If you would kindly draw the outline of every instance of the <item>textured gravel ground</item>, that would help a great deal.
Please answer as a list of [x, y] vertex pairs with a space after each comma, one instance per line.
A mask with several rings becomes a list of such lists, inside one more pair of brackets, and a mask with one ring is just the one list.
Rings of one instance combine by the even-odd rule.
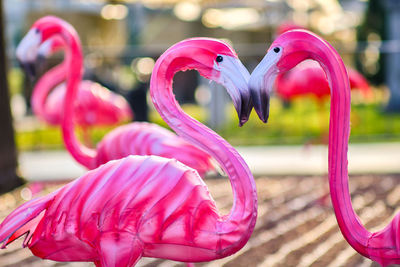
[[[311, 177], [291, 177], [261, 177], [256, 179], [259, 202], [259, 213], [256, 228], [248, 244], [236, 254], [224, 259], [208, 263], [197, 263], [196, 266], [205, 266], [209, 267], [218, 266], [263, 266], [267, 267], [278, 266], [296, 266], [331, 267], [344, 266], [355, 267], [380, 266], [357, 254], [344, 240], [338, 228], [330, 202], [326, 177], [315, 176]], [[380, 176], [354, 176], [350, 178], [350, 187], [354, 207], [363, 222], [370, 230], [379, 229], [386, 225], [395, 213], [396, 207], [400, 207], [400, 176], [390, 175]], [[32, 255], [29, 249], [21, 249], [21, 239], [0, 251], [0, 267], [73, 266], [94, 266], [90, 263], [61, 263], [42, 260]], [[230, 185], [227, 179], [207, 179], [207, 183], [214, 198], [217, 202], [219, 208], [225, 213], [229, 212], [232, 200]], [[0, 196], [0, 216], [1, 220], [18, 205], [24, 201], [21, 197], [30, 193], [25, 189], [18, 189], [13, 192]], [[176, 262], [144, 258], [137, 266], [184, 266]], [[45, 193], [54, 190], [58, 185], [45, 185]]]

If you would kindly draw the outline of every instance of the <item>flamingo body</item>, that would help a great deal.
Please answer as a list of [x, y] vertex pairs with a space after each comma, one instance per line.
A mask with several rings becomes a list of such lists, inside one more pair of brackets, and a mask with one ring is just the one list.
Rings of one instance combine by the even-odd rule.
[[367, 80], [361, 73], [354, 69], [350, 68], [346, 68], [347, 71], [350, 84], [350, 88], [353, 90], [354, 89], [358, 89], [362, 92], [365, 97], [371, 97], [372, 95], [372, 90]]
[[37, 257], [59, 261], [90, 261], [106, 263], [111, 260], [116, 249], [123, 255], [124, 261], [128, 262], [129, 256], [133, 252], [144, 256], [164, 258], [182, 261], [193, 261], [193, 255], [199, 261], [211, 260], [219, 257], [223, 248], [219, 240], [208, 233], [216, 231], [215, 226], [218, 215], [215, 203], [203, 181], [195, 171], [174, 160], [153, 156], [130, 156], [124, 159], [110, 162], [90, 172], [49, 195], [27, 202], [8, 216], [0, 226], [0, 241], [5, 243], [27, 232], [31, 238], [25, 243]]
[[[330, 96], [330, 87], [324, 72], [317, 62], [308, 60], [301, 63], [288, 72], [278, 74], [275, 84], [277, 95], [284, 100], [289, 102], [296, 98], [301, 97], [306, 95], [310, 95], [316, 98], [321, 103], [326, 97]], [[347, 70], [349, 74], [350, 83], [351, 89], [359, 89], [363, 94], [366, 97], [370, 96], [372, 92], [365, 78], [360, 73], [355, 70], [348, 68]]]
[[197, 170], [201, 176], [213, 169], [213, 165], [211, 161], [211, 157], [204, 151], [186, 141], [170, 131], [162, 127], [155, 124], [143, 122], [136, 122], [121, 126], [108, 133], [97, 146], [96, 165], [99, 166], [111, 160], [122, 158], [131, 155], [156, 155], [167, 158], [174, 158], [187, 165]]
[[[123, 97], [114, 93], [97, 83], [87, 80], [83, 80], [79, 85], [77, 100], [75, 104], [74, 117], [76, 123], [83, 127], [88, 127], [96, 125], [104, 126], [107, 125], [114, 125], [132, 119], [132, 112], [129, 105]], [[65, 94], [66, 91], [65, 84], [61, 84], [54, 88], [47, 98], [44, 109], [46, 110], [46, 122], [53, 125], [60, 125], [62, 120], [62, 108], [64, 104]]]

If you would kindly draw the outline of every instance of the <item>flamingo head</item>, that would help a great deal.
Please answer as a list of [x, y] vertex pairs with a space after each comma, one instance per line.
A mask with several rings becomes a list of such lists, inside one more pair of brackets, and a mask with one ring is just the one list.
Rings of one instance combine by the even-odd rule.
[[[42, 54], [44, 49], [48, 53], [54, 52], [62, 46], [61, 44], [61, 37], [57, 38], [53, 38], [59, 34], [66, 29], [71, 33], [76, 34], [75, 31], [70, 24], [56, 17], [52, 16], [45, 16], [35, 22], [31, 28], [19, 44], [16, 50], [16, 54], [17, 58], [24, 69], [30, 76], [34, 76], [36, 73], [35, 64], [41, 52]], [[55, 44], [51, 40], [53, 39], [57, 40]], [[46, 43], [47, 40], [52, 43]], [[43, 44], [44, 48], [40, 48]], [[49, 40], [50, 37], [54, 37], [52, 38]]]
[[39, 67], [44, 65], [44, 61], [51, 55], [61, 50], [65, 47], [65, 43], [63, 39], [58, 35], [56, 36], [48, 39], [39, 46], [37, 53], [37, 59]]
[[226, 43], [217, 39], [207, 38], [191, 38], [180, 42], [170, 48], [169, 51], [179, 51], [181, 47], [183, 52], [178, 52], [180, 58], [176, 60], [183, 61], [178, 65], [185, 66], [178, 69], [180, 70], [195, 69], [204, 77], [224, 86], [232, 99], [235, 108], [239, 118], [239, 125], [241, 126], [248, 120], [252, 107], [250, 93], [248, 89], [248, 81], [251, 76], [239, 59], [235, 51]]
[[270, 95], [278, 73], [286, 72], [301, 62], [307, 59], [313, 59], [314, 55], [309, 51], [312, 51], [311, 47], [314, 47], [313, 42], [318, 37], [312, 33], [306, 30], [297, 29], [285, 32], [281, 35], [273, 42], [262, 60], [253, 71], [249, 81], [249, 85], [252, 101], [255, 109], [260, 119], [265, 123], [268, 121], [269, 113], [269, 105]]

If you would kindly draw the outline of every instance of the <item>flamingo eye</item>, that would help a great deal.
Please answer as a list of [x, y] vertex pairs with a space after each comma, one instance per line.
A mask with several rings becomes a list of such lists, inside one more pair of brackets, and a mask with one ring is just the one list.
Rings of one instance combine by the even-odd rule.
[[219, 54], [216, 58], [216, 62], [222, 62], [223, 61], [223, 57], [220, 55]]
[[273, 51], [276, 53], [279, 53], [280, 52], [280, 48], [279, 47], [275, 47], [274, 49], [273, 47]]

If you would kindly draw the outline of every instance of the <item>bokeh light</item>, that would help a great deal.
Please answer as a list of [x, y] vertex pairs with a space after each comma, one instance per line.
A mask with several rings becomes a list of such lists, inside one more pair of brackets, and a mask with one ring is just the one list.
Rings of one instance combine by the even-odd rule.
[[132, 70], [136, 72], [140, 75], [149, 75], [151, 74], [154, 67], [155, 63], [154, 59], [150, 57], [144, 57], [142, 58], [137, 58], [132, 61], [131, 66]]
[[181, 2], [175, 5], [173, 11], [176, 17], [184, 21], [194, 21], [198, 19], [199, 19], [201, 12], [201, 8], [198, 3], [184, 1], [186, 2]]
[[33, 199], [32, 198], [32, 193], [30, 189], [26, 187], [22, 189], [20, 193], [21, 194], [21, 198], [25, 200], [26, 201]]
[[112, 20], [112, 19], [116, 20], [120, 20], [125, 19], [128, 14], [128, 9], [125, 5], [119, 4], [108, 4], [104, 6], [101, 11], [101, 15], [104, 19], [108, 20]]
[[258, 22], [260, 18], [260, 15], [256, 9], [252, 8], [230, 8], [220, 9], [210, 8], [205, 11], [202, 17], [202, 21], [205, 26], [210, 28], [221, 27], [225, 29], [229, 29], [232, 30]]

